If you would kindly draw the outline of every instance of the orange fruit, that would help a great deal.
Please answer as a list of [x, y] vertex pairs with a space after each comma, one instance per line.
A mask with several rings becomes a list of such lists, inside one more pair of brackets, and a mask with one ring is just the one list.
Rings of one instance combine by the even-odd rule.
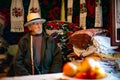
[[105, 78], [106, 77], [106, 73], [103, 68], [99, 67], [95, 67], [97, 68], [91, 69], [89, 71], [89, 77], [92, 79], [98, 79]]
[[82, 72], [86, 72], [91, 68], [95, 66], [93, 65], [95, 61], [91, 58], [85, 58], [78, 67], [78, 71]]
[[87, 73], [85, 72], [80, 72], [76, 73], [77, 74], [73, 77], [75, 78], [82, 79], [87, 79]]
[[70, 77], [74, 76], [77, 72], [77, 66], [71, 62], [66, 62], [68, 63], [64, 64], [63, 69], [63, 74]]

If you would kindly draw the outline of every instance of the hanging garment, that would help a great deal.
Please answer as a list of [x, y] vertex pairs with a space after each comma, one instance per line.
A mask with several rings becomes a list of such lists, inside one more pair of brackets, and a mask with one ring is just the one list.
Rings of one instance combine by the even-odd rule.
[[80, 0], [80, 16], [79, 25], [82, 29], [86, 29], [86, 19], [87, 11], [86, 4], [85, 0]]
[[0, 14], [0, 36], [3, 35], [3, 31], [5, 26], [4, 16], [2, 16], [1, 12]]
[[95, 13], [95, 27], [102, 27], [103, 26], [102, 17], [102, 11], [101, 0], [97, 0], [96, 2]]
[[115, 16], [117, 19], [116, 18], [117, 22], [117, 27], [115, 28], [120, 28], [120, 0], [116, 0], [116, 16]]
[[73, 10], [73, 0], [68, 0], [67, 5], [67, 22], [70, 22], [71, 24], [72, 20]]
[[64, 0], [62, 0], [61, 9], [61, 21], [65, 21], [65, 4]]
[[38, 0], [30, 0], [30, 5], [29, 6], [28, 13], [39, 13], [40, 15], [41, 18], [41, 11], [40, 7], [39, 2]]
[[97, 0], [86, 0], [87, 13], [86, 22], [86, 28], [93, 28], [95, 24], [95, 5], [96, 7], [95, 2]]
[[23, 4], [22, 0], [12, 0], [11, 7], [11, 12], [10, 10], [11, 14], [10, 13], [11, 17], [11, 32], [24, 32], [24, 25], [23, 27], [24, 23], [24, 11]]

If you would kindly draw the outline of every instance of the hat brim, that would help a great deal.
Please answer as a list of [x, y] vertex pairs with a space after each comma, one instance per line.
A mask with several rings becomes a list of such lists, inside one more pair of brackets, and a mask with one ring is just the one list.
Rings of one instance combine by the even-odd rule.
[[26, 27], [33, 23], [38, 22], [42, 23], [41, 24], [45, 22], [46, 20], [45, 19], [37, 18], [38, 19], [34, 19], [25, 23], [24, 26]]

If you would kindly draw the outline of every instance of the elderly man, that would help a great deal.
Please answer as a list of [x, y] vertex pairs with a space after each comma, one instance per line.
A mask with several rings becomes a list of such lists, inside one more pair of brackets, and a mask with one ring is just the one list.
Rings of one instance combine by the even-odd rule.
[[46, 21], [45, 19], [41, 19], [39, 14], [37, 13], [30, 13], [29, 15], [28, 13], [27, 19], [27, 23], [25, 23], [25, 27], [28, 27], [29, 31], [26, 35], [21, 38], [18, 44], [18, 52], [15, 58], [13, 65], [15, 73], [15, 76], [29, 75], [33, 74], [37, 74], [54, 73], [61, 72], [62, 70], [62, 54], [60, 49], [52, 38], [48, 36], [45, 32], [43, 28], [45, 28], [41, 25]]

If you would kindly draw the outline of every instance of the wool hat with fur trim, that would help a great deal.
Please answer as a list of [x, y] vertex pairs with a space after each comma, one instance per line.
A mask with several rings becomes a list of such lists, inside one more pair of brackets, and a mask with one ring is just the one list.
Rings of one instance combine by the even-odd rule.
[[31, 24], [36, 22], [40, 22], [41, 24], [45, 22], [47, 20], [40, 18], [40, 17], [39, 13], [29, 13], [27, 16], [27, 21], [24, 26], [26, 27]]

